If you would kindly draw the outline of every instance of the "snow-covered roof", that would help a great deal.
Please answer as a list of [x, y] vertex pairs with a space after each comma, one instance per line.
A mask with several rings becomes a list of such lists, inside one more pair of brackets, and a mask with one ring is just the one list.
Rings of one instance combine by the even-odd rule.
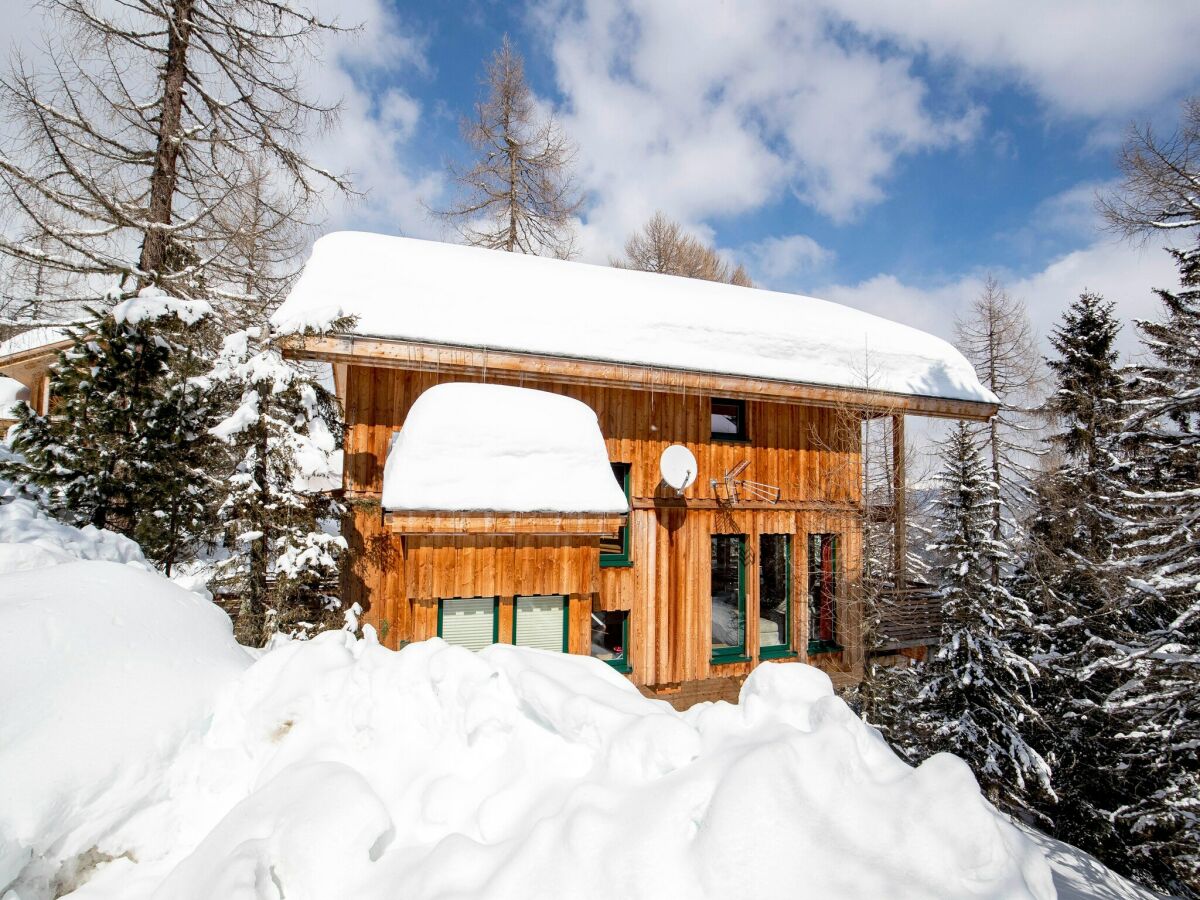
[[354, 232], [335, 232], [318, 240], [298, 282], [271, 321], [283, 333], [322, 327], [341, 315], [356, 315], [355, 334], [814, 384], [945, 399], [996, 403], [994, 395], [980, 384], [970, 363], [949, 343], [928, 333], [851, 308], [815, 298], [703, 281], [413, 239]]
[[478, 511], [520, 513], [535, 512], [617, 514], [629, 511], [624, 493], [614, 478], [595, 413], [581, 401], [548, 392], [494, 384], [446, 383], [430, 388], [417, 398], [392, 446], [385, 465], [382, 504], [385, 509], [412, 511]]
[[30, 391], [28, 387], [19, 381], [5, 376], [0, 376], [0, 417], [6, 418], [15, 416], [17, 407], [28, 403], [30, 396]]
[[68, 340], [70, 336], [64, 327], [51, 326], [33, 328], [0, 343], [0, 358], [26, 352]]

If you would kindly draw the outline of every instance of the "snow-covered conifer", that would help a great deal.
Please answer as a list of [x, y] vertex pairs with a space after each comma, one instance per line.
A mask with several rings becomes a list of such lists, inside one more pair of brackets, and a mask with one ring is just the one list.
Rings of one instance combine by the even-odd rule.
[[1111, 859], [1121, 846], [1109, 812], [1126, 792], [1112, 717], [1105, 707], [1108, 694], [1120, 683], [1109, 673], [1096, 673], [1091, 666], [1104, 646], [1129, 634], [1130, 622], [1122, 597], [1124, 583], [1114, 562], [1128, 504], [1124, 495], [1125, 461], [1119, 442], [1125, 394], [1115, 343], [1120, 326], [1113, 314], [1113, 304], [1086, 291], [1075, 300], [1050, 338], [1056, 354], [1046, 361], [1056, 383], [1046, 406], [1055, 424], [1046, 468], [1035, 483], [1035, 510], [1028, 527], [1029, 536], [1013, 588], [1029, 604], [1038, 625], [1032, 651], [1041, 671], [1035, 700], [1042, 726], [1034, 741], [1054, 765], [1056, 802], [1043, 806], [1057, 836]]
[[233, 411], [211, 431], [228, 445], [234, 456], [235, 466], [226, 497], [218, 512], [229, 556], [220, 565], [218, 580], [236, 589], [243, 598], [238, 627], [244, 642], [262, 642], [275, 630], [305, 631], [342, 625], [342, 617], [329, 615], [337, 606], [323, 587], [337, 572], [338, 558], [346, 543], [336, 531], [336, 521], [342, 510], [329, 491], [337, 485], [335, 464], [341, 430], [336, 400], [309, 368], [285, 359], [261, 328], [251, 327], [227, 337], [215, 366], [205, 380], [232, 400]]
[[914, 674], [920, 686], [910, 710], [914, 749], [919, 756], [940, 751], [952, 752], [969, 762], [989, 800], [1017, 813], [1027, 809], [1033, 796], [1050, 790], [1050, 767], [1025, 738], [1035, 714], [1029, 700], [1037, 669], [1009, 646], [1014, 634], [1029, 626], [1028, 608], [991, 576], [996, 566], [1010, 563], [1009, 549], [993, 537], [993, 512], [998, 501], [996, 487], [970, 427], [961, 422], [944, 442], [935, 507], [934, 542], [929, 546], [934, 576], [943, 594], [943, 624], [939, 650]]
[[205, 301], [175, 299], [148, 287], [136, 297], [119, 303], [106, 313], [93, 312], [95, 320], [72, 327], [73, 345], [62, 352], [51, 371], [50, 414], [41, 417], [28, 408], [21, 410], [13, 447], [24, 459], [5, 463], [10, 478], [42, 487], [55, 514], [69, 522], [111, 529], [137, 540], [147, 557], [169, 570], [206, 541], [217, 468], [212, 454], [220, 449], [207, 433], [214, 411], [214, 401], [190, 380], [207, 366], [200, 347], [212, 313]]
[[1125, 745], [1121, 768], [1129, 784], [1128, 799], [1113, 811], [1114, 818], [1128, 830], [1128, 843], [1142, 877], [1170, 890], [1200, 897], [1200, 247], [1170, 251], [1180, 267], [1181, 291], [1158, 290], [1165, 311], [1161, 320], [1137, 322], [1149, 358], [1135, 367], [1124, 437], [1131, 456], [1128, 497], [1132, 521], [1125, 533], [1119, 561], [1130, 586], [1126, 604], [1137, 627], [1127, 639], [1102, 642], [1090, 672], [1117, 680], [1106, 707], [1118, 722], [1118, 739]]

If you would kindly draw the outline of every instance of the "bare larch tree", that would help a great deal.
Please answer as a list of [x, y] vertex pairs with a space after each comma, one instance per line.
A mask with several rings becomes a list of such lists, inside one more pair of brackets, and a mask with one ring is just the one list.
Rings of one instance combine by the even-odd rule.
[[[1000, 411], [986, 424], [983, 450], [991, 476], [997, 488], [998, 501], [992, 510], [992, 539], [998, 543], [1018, 527], [1029, 488], [1032, 461], [1039, 451], [1033, 437], [1038, 428], [1030, 407], [1043, 375], [1035, 337], [1024, 303], [1010, 295], [994, 277], [989, 276], [980, 295], [973, 301], [967, 313], [955, 322], [958, 344], [974, 366], [979, 380], [1000, 399]], [[992, 583], [998, 583], [1001, 575], [999, 568], [993, 566]]]
[[487, 95], [476, 104], [473, 117], [462, 121], [463, 136], [475, 153], [475, 159], [467, 168], [451, 163], [448, 171], [461, 190], [459, 200], [437, 214], [454, 226], [468, 244], [506, 251], [568, 258], [576, 254], [574, 217], [583, 202], [570, 171], [576, 155], [575, 145], [566, 137], [553, 116], [541, 117], [525, 77], [523, 60], [505, 34], [500, 47], [487, 64], [483, 84]]
[[680, 224], [659, 211], [636, 232], [629, 237], [624, 246], [625, 255], [623, 259], [609, 258], [612, 266], [727, 283], [743, 286], [752, 286], [751, 279], [742, 265], [733, 267], [712, 248], [684, 230]]
[[14, 136], [0, 146], [0, 180], [23, 239], [0, 235], [0, 252], [22, 264], [73, 275], [80, 289], [79, 300], [117, 282], [126, 294], [151, 284], [177, 294], [201, 294], [233, 304], [246, 298], [248, 268], [257, 265], [275, 230], [307, 221], [317, 208], [323, 189], [349, 190], [346, 179], [318, 168], [304, 153], [303, 141], [312, 129], [330, 125], [337, 108], [307, 98], [301, 75], [306, 62], [318, 52], [321, 36], [342, 29], [290, 0], [130, 0], [103, 6], [89, 0], [44, 0], [48, 27], [46, 64], [35, 68], [19, 56], [0, 83], [0, 108]]
[[1200, 147], [1200, 97], [1193, 97], [1183, 103], [1182, 120], [1178, 129], [1166, 136], [1157, 135], [1149, 126], [1131, 126], [1124, 146], [1118, 158], [1118, 165], [1123, 177], [1119, 190], [1098, 200], [1100, 209], [1111, 226], [1126, 237], [1146, 239], [1155, 234], [1166, 236], [1173, 232], [1190, 233], [1200, 228]]

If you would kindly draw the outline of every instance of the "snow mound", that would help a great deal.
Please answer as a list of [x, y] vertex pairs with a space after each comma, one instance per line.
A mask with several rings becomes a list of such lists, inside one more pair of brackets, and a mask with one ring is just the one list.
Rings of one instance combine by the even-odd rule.
[[249, 656], [234, 642], [229, 618], [218, 608], [156, 574], [109, 562], [76, 561], [41, 570], [0, 576], [0, 897], [9, 883], [18, 879], [20, 900], [50, 895], [60, 862], [86, 852], [116, 823], [125, 822], [154, 790], [187, 731], [200, 728], [214, 694], [251, 662]]
[[[681, 715], [661, 701], [648, 700], [610, 667], [589, 658], [497, 645], [475, 654], [435, 639], [395, 652], [340, 631], [277, 645], [230, 683], [231, 651], [221, 640], [168, 634], [185, 623], [166, 621], [152, 626], [156, 639], [141, 672], [160, 665], [179, 676], [168, 688], [196, 709], [205, 690], [216, 698], [210, 719], [192, 718], [194, 731], [166, 764], [141, 762], [154, 754], [130, 746], [135, 791], [111, 782], [104, 796], [128, 795], [128, 816], [118, 823], [107, 804], [101, 821], [116, 824], [59, 838], [47, 853], [74, 875], [76, 900], [279, 900], [418, 898], [671, 898], [804, 896], [838, 898], [1053, 898], [1050, 870], [1036, 846], [985, 803], [964, 763], [944, 755], [911, 769], [833, 693], [827, 676], [804, 665], [763, 665], [746, 680], [739, 705], [704, 704]], [[51, 714], [22, 713], [23, 746], [48, 747], [49, 759], [2, 760], [12, 780], [65, 766], [77, 771], [93, 720], [103, 734], [131, 713], [136, 727], [161, 714], [164, 729], [141, 737], [161, 748], [183, 711], [161, 708], [158, 680], [123, 673], [138, 653], [107, 645], [77, 673], [61, 674], [75, 645], [60, 640], [37, 647], [50, 688], [23, 674], [14, 703]], [[45, 791], [18, 784], [7, 822], [32, 823]], [[21, 900], [49, 897], [24, 875], [16, 884]], [[97, 627], [114, 612], [107, 592], [95, 603]], [[29, 661], [19, 645], [9, 663], [19, 673]], [[128, 698], [116, 684], [123, 679], [147, 695]], [[215, 676], [200, 668], [203, 644]], [[24, 829], [19, 847], [35, 839]]]
[[429, 388], [415, 400], [391, 449], [385, 465], [382, 504], [385, 509], [413, 510], [592, 513], [624, 513], [629, 510], [623, 491], [614, 478], [595, 412], [579, 400], [543, 391], [495, 384], [449, 383]]
[[997, 398], [980, 383], [971, 364], [949, 343], [925, 332], [842, 305], [810, 297], [684, 278], [378, 234], [339, 232], [319, 238], [291, 294], [271, 318], [273, 327], [284, 334], [324, 329], [343, 316], [356, 316], [355, 334], [589, 359], [861, 389], [870, 373], [870, 389], [912, 395], [995, 403]]
[[153, 567], [144, 557], [138, 544], [122, 535], [90, 525], [78, 528], [53, 519], [29, 499], [17, 498], [0, 505], [0, 574], [41, 568], [79, 560], [101, 560], [126, 564], [147, 570]]
[[153, 287], [141, 288], [137, 296], [118, 302], [112, 309], [110, 314], [117, 323], [127, 323], [135, 325], [145, 321], [152, 321], [169, 315], [176, 316], [185, 324], [191, 325], [213, 312], [211, 305], [204, 300], [189, 300], [172, 297], [160, 289]]

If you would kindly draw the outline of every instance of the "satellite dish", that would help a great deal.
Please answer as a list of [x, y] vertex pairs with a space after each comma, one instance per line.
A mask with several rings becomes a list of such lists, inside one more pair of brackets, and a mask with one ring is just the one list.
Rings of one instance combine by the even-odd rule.
[[667, 447], [663, 452], [660, 459], [660, 470], [664, 483], [678, 491], [682, 491], [693, 484], [696, 480], [698, 468], [696, 459], [692, 452], [685, 446], [676, 444]]

